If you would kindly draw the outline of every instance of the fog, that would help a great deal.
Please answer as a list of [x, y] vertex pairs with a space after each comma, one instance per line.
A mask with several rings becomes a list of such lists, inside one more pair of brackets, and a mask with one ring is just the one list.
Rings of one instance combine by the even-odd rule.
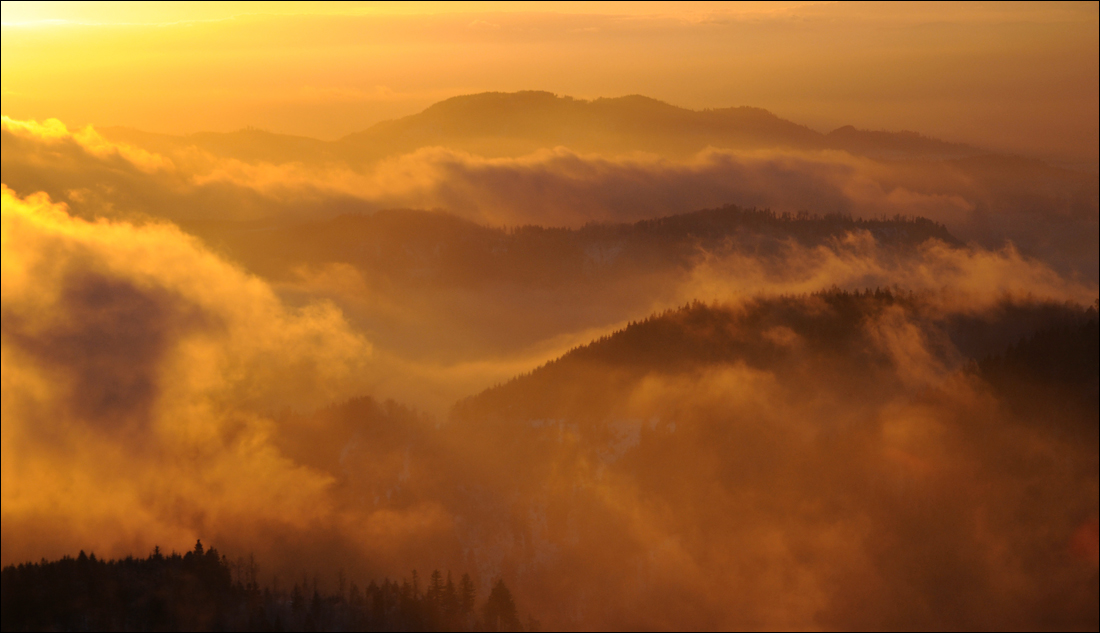
[[[472, 574], [481, 596], [504, 578], [525, 615], [564, 629], [1094, 629], [1099, 625], [1098, 188], [1095, 172], [1064, 166], [1095, 148], [1095, 79], [1066, 87], [1092, 66], [1060, 63], [1095, 42], [1095, 7], [948, 8], [921, 15], [840, 4], [679, 16], [504, 15], [204, 16], [200, 22], [116, 24], [16, 25], [5, 19], [2, 166], [2, 565], [91, 552], [102, 558], [190, 550], [197, 538], [233, 559], [255, 556], [264, 586], [334, 586], [439, 569]], [[332, 103], [372, 103], [336, 79], [283, 109], [263, 93], [337, 55], [327, 44], [305, 53], [337, 20], [330, 39], [356, 50], [406, 51], [405, 71], [431, 66], [437, 74], [485, 57], [487, 79], [427, 77], [392, 107], [335, 116]], [[475, 92], [451, 84], [512, 85], [499, 53], [504, 43], [528, 51], [524, 78], [610, 46], [618, 57], [566, 82], [577, 98], [542, 92]], [[739, 33], [746, 66], [777, 41], [791, 44], [767, 64], [728, 76], [769, 109], [732, 107], [727, 88], [679, 90], [723, 56], [708, 47]], [[171, 63], [180, 86], [204, 85], [186, 98], [160, 79], [139, 99], [109, 84], [111, 115], [93, 98], [76, 108], [67, 91], [104, 77], [134, 80]], [[856, 22], [862, 39], [813, 63], [830, 68], [790, 101], [780, 72]], [[1031, 105], [1058, 123], [1012, 127], [984, 115], [1001, 104], [1020, 115], [1019, 86], [1050, 88]], [[47, 83], [84, 66], [60, 59], [83, 44], [99, 51], [103, 68], [62, 89]], [[926, 80], [944, 59], [956, 60], [943, 82], [986, 78], [942, 103]], [[675, 43], [691, 43], [685, 79], [655, 61]], [[855, 74], [902, 60], [908, 64], [861, 91]], [[894, 55], [838, 71], [854, 53], [887, 48], [900, 41]], [[618, 86], [653, 87], [650, 97], [595, 98]], [[125, 61], [127, 47], [162, 51], [156, 65]], [[286, 134], [236, 127], [235, 109]], [[188, 58], [193, 32], [211, 36], [205, 57]], [[288, 49], [255, 48], [275, 31], [291, 38]], [[342, 51], [333, 78], [353, 76], [354, 56]], [[837, 111], [864, 122], [826, 134]], [[637, 61], [620, 42], [659, 42]], [[874, 118], [878, 101], [900, 94], [905, 104]], [[920, 120], [922, 134], [876, 129]], [[626, 80], [642, 66], [654, 68], [654, 83]], [[58, 28], [73, 40], [47, 54]], [[431, 51], [408, 43], [447, 35]], [[272, 54], [288, 62], [284, 75], [272, 75]], [[267, 69], [218, 94], [254, 66]], [[472, 53], [441, 62], [460, 43]], [[218, 57], [228, 74], [204, 75]], [[589, 26], [611, 33], [592, 45]]]
[[[869, 231], [849, 233], [813, 247], [785, 241], [774, 256], [748, 257], [737, 250], [704, 257], [668, 280], [668, 304], [687, 296], [713, 301], [644, 321], [445, 413], [426, 416], [397, 404], [358, 400], [313, 413], [314, 407], [364, 393], [402, 392], [407, 403], [431, 403], [432, 378], [452, 401], [564, 351], [550, 347], [523, 362], [513, 356], [472, 376], [469, 366], [396, 359], [400, 349], [380, 353], [303, 277], [296, 297], [228, 262], [170, 224], [78, 219], [42, 195], [22, 198], [5, 188], [3, 248], [4, 564], [85, 549], [103, 556], [187, 546], [197, 534], [231, 552], [255, 552], [267, 574], [370, 577], [433, 567], [469, 570], [483, 583], [504, 575], [524, 605], [549, 625], [589, 627], [813, 627], [1090, 625], [1095, 622], [1097, 482], [1095, 392], [1040, 380], [1028, 408], [1020, 409], [974, 363], [1045, 327], [1085, 328], [1095, 348], [1095, 285], [1073, 282], [1010, 249], [992, 252], [929, 240], [912, 249], [884, 246]], [[903, 284], [918, 294], [808, 294], [809, 288], [881, 285]], [[561, 347], [598, 336], [587, 331], [566, 332]], [[445, 332], [446, 317], [417, 324]]]
[[[1094, 620], [1095, 558], [1075, 543], [1094, 529], [1096, 480], [1093, 422], [1084, 417], [1024, 421], [1007, 412], [1004, 400], [969, 370], [944, 328], [936, 301], [855, 301], [855, 312], [869, 311], [861, 325], [848, 329], [845, 300], [826, 297], [758, 302], [739, 310], [697, 308], [671, 316], [687, 326], [661, 338], [662, 323], [639, 325], [629, 340], [614, 339], [465, 404], [461, 419], [507, 437], [509, 472], [520, 472], [523, 494], [502, 504], [513, 512], [514, 558], [545, 561], [533, 575], [542, 590], [546, 566], [574, 579], [574, 568], [588, 569], [585, 583], [569, 588], [585, 620], [608, 626], [672, 628], [684, 620], [705, 628], [821, 627], [839, 628], [988, 626], [1010, 628], [1026, 621]], [[744, 361], [725, 363], [713, 347], [734, 346]], [[527, 435], [539, 438], [530, 448], [517, 439]], [[997, 322], [992, 310], [977, 317]]]
[[[757, 149], [708, 149], [679, 160], [639, 151], [624, 155], [576, 152], [565, 147], [491, 159], [430, 143], [462, 143], [445, 135], [419, 141], [430, 146], [366, 162], [342, 144], [306, 149], [292, 138], [266, 138], [228, 136], [215, 144], [222, 157], [193, 140], [143, 139], [166, 153], [158, 153], [130, 143], [107, 140], [91, 127], [73, 134], [60, 122], [40, 124], [7, 119], [4, 124], [4, 173], [9, 185], [21, 191], [45, 190], [83, 216], [162, 217], [174, 220], [231, 220], [256, 222], [250, 228], [393, 208], [442, 209], [480, 224], [578, 226], [591, 222], [628, 222], [732, 203], [790, 213], [847, 214], [862, 217], [922, 216], [944, 224], [957, 237], [995, 250], [1010, 242], [1026, 255], [1044, 259], [1063, 274], [1097, 280], [1097, 183], [1093, 175], [1054, 168], [1034, 160], [989, 155], [947, 159], [877, 159], [838, 150]], [[279, 162], [232, 158], [243, 146], [285, 157]]]

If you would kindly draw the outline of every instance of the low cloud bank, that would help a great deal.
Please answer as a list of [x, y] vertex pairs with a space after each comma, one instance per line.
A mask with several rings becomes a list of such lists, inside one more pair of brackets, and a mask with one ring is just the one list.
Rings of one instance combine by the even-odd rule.
[[224, 158], [183, 142], [158, 154], [128, 144], [107, 142], [90, 128], [72, 134], [57, 120], [41, 124], [4, 119], [4, 182], [18, 191], [46, 191], [56, 199], [70, 201], [75, 213], [86, 216], [138, 213], [175, 220], [242, 220], [272, 223], [394, 208], [441, 208], [482, 224], [578, 226], [588, 222], [632, 221], [731, 203], [744, 207], [767, 207], [781, 212], [838, 213], [864, 217], [923, 216], [945, 224], [959, 238], [999, 249], [1009, 240], [1027, 254], [1041, 257], [1061, 270], [1096, 280], [1098, 217], [1096, 180], [1091, 175], [1047, 167], [1038, 161], [993, 156], [948, 160], [879, 161], [838, 151], [734, 150], [709, 149], [688, 160], [671, 160], [648, 154], [581, 154], [564, 147], [548, 148], [516, 158], [487, 158], [442, 147], [428, 147], [376, 163], [356, 164], [306, 153], [301, 160], [275, 163]]
[[[730, 201], [796, 211], [925, 215], [958, 227], [976, 226], [989, 206], [969, 190], [890, 186], [903, 169], [838, 154], [707, 152], [686, 163], [645, 156], [610, 158], [554, 149], [517, 159], [489, 159], [431, 148], [361, 171], [351, 166], [237, 164], [207, 155], [161, 157], [50, 123], [39, 126], [5, 120], [2, 237], [2, 563], [92, 550], [104, 557], [191, 546], [197, 536], [225, 552], [256, 553], [267, 574], [316, 574], [332, 579], [341, 568], [357, 579], [438, 567], [475, 573], [482, 588], [502, 575], [546, 625], [585, 628], [999, 628], [1096, 626], [1098, 489], [1095, 388], [1021, 375], [1030, 407], [973, 362], [1039, 330], [1084, 343], [1050, 347], [1068, 358], [1095, 343], [1096, 287], [1015, 246], [959, 247], [932, 240], [898, 249], [860, 229], [806, 244], [779, 236], [757, 251], [736, 240], [648, 276], [619, 271], [643, 297], [625, 305], [596, 280], [560, 293], [552, 287], [467, 286], [442, 293], [429, 283], [396, 283], [381, 272], [337, 262], [305, 267], [276, 286], [243, 270], [163, 219], [261, 220], [251, 231], [306, 214], [405, 206], [443, 206], [484, 223], [563, 223], [633, 219]], [[393, 403], [352, 397], [394, 395], [433, 410], [594, 338], [596, 344], [433, 418]], [[1071, 202], [1034, 213], [1023, 203], [1007, 215], [1076, 230], [1096, 220]], [[612, 328], [696, 298], [716, 305], [688, 307], [602, 337]], [[419, 330], [435, 337], [414, 355], [394, 342]], [[601, 244], [584, 275], [611, 265], [616, 244]], [[492, 356], [462, 356], [478, 336], [501, 343]], [[1091, 365], [1042, 356], [1034, 367], [1095, 367]], [[888, 293], [817, 292], [829, 288], [901, 287]]]
[[266, 524], [298, 529], [330, 514], [321, 494], [331, 482], [327, 476], [293, 464], [272, 448], [272, 412], [284, 407], [309, 408], [364, 390], [360, 374], [371, 358], [371, 344], [350, 329], [332, 304], [317, 303], [296, 309], [285, 307], [265, 283], [224, 262], [174, 227], [76, 219], [42, 194], [23, 199], [3, 188], [3, 563], [68, 553], [75, 545], [113, 555], [146, 550], [154, 544], [183, 544], [195, 533]]
[[[498, 437], [495, 444], [466, 443], [480, 464], [496, 464], [507, 484], [485, 475], [478, 481], [490, 491], [473, 496], [497, 521], [470, 522], [470, 535], [495, 544], [479, 555], [487, 564], [517, 574], [538, 609], [568, 604], [577, 626], [603, 628], [822, 628], [1011, 628], [1057, 622], [1057, 627], [1088, 628], [1096, 623], [1097, 438], [1095, 392], [1096, 311], [1026, 300], [963, 308], [932, 293], [855, 295], [833, 292], [800, 297], [758, 298], [735, 307], [696, 305], [641, 323], [459, 406], [456, 422], [477, 437]], [[1090, 369], [1064, 388], [1028, 382], [1030, 409], [1018, 410], [968, 355], [1012, 342], [1029, 321], [1032, 327], [1063, 327], [1081, 337], [1076, 351], [1052, 350], [1034, 366], [1071, 365], [1078, 356]]]

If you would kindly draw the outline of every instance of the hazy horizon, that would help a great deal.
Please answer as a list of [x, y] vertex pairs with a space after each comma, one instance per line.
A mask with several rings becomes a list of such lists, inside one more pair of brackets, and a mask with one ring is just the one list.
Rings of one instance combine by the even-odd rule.
[[[823, 132], [848, 124], [867, 129], [911, 130], [952, 140], [1073, 163], [1095, 163], [1098, 105], [1096, 6], [1091, 3], [1027, 3], [1008, 5], [913, 5], [810, 3], [673, 5], [619, 4], [506, 7], [495, 2], [411, 8], [384, 3], [322, 5], [174, 6], [128, 10], [97, 2], [81, 8], [4, 4], [3, 66], [5, 115], [26, 119], [58, 118], [72, 125], [124, 125], [160, 132], [230, 131], [253, 125], [277, 132], [331, 139], [418, 111], [447, 97], [474, 92], [537, 89], [588, 99], [639, 93], [690, 109], [759, 106]], [[355, 65], [358, 60], [388, 59], [385, 64]], [[201, 41], [202, 55], [186, 53]]]
[[1095, 629], [1100, 623], [1100, 325], [1100, 183], [1097, 179], [1099, 22], [1096, 3], [922, 4], [788, 3], [343, 4], [3, 3], [1, 222], [3, 630], [95, 628], [395, 630], [601, 629]]

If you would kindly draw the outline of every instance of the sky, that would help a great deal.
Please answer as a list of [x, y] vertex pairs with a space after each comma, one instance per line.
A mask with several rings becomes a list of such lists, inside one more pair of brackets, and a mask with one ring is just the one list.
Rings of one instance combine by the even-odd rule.
[[[546, 629], [1096, 629], [1100, 554], [1096, 323], [1099, 305], [1098, 3], [495, 3], [2, 3], [0, 146], [0, 566], [90, 552], [105, 558], [190, 549], [198, 538], [232, 557], [255, 554], [264, 584], [311, 575], [324, 592], [346, 574], [360, 583], [438, 569], [472, 573], [482, 595], [500, 577]], [[822, 133], [849, 124], [865, 130], [912, 130], [950, 143], [904, 134]]]
[[751, 105], [825, 132], [848, 123], [864, 129], [913, 130], [945, 139], [1072, 164], [1095, 164], [1098, 147], [1098, 11], [1096, 3], [775, 3], [218, 3], [161, 3], [153, 4], [3, 2], [3, 114], [19, 120], [59, 118], [71, 126], [126, 126], [172, 134], [234, 130], [249, 127], [332, 140], [388, 119], [409, 115], [447, 97], [486, 91], [542, 90], [586, 99], [641, 94], [693, 109]]

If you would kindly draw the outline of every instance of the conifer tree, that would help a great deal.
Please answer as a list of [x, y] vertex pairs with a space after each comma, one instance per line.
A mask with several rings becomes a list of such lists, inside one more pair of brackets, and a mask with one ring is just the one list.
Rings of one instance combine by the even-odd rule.
[[522, 626], [517, 615], [514, 599], [501, 578], [493, 587], [483, 609], [484, 625], [487, 631], [522, 631]]

